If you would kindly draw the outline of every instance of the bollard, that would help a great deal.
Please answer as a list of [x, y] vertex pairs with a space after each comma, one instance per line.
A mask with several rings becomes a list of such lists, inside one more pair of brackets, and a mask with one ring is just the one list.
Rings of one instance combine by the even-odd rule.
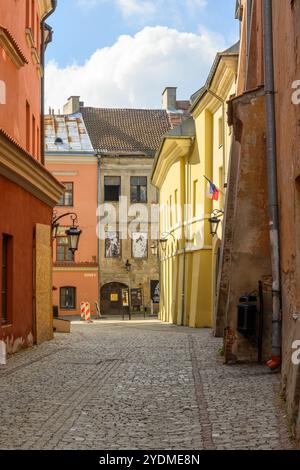
[[6, 365], [7, 361], [6, 352], [6, 345], [4, 341], [0, 341], [0, 365]]
[[82, 302], [80, 303], [81, 313], [81, 321], [84, 321], [85, 319], [85, 308], [86, 302]]
[[100, 310], [98, 301], [95, 301], [95, 306], [97, 314], [97, 318], [100, 319], [101, 319], [101, 312]]
[[90, 304], [89, 302], [85, 302], [85, 321], [91, 322], [91, 313]]

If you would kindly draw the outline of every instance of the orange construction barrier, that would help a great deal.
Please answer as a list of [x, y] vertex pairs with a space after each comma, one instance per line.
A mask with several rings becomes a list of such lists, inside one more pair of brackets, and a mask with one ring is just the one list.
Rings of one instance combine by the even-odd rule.
[[85, 302], [85, 321], [91, 322], [91, 311], [90, 304], [89, 302]]
[[85, 306], [86, 302], [82, 302], [80, 303], [81, 315], [81, 320], [85, 320]]

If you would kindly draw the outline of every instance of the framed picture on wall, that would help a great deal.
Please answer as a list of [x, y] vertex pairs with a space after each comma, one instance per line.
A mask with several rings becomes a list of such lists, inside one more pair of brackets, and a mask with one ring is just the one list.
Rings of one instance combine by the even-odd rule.
[[108, 258], [120, 258], [121, 256], [121, 243], [119, 235], [119, 232], [106, 232], [105, 243], [105, 257]]
[[148, 256], [148, 234], [145, 232], [136, 232], [132, 233], [132, 257], [136, 259], [146, 259]]
[[151, 280], [150, 284], [151, 292], [151, 298], [154, 304], [159, 304], [160, 302], [160, 285], [158, 280]]

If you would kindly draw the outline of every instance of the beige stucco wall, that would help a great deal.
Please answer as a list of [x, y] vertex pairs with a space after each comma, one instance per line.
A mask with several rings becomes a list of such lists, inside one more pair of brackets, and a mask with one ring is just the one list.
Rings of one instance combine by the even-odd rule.
[[[153, 163], [153, 157], [123, 155], [121, 156], [102, 156], [101, 161], [101, 203], [104, 204], [104, 185], [105, 177], [110, 176], [117, 176], [121, 177], [121, 196], [126, 197], [129, 209], [131, 205], [130, 190], [130, 178], [133, 176], [147, 176], [147, 204], [142, 204], [147, 208], [148, 214], [148, 219], [140, 217], [140, 232], [148, 232], [148, 257], [145, 259], [134, 259], [132, 255], [132, 240], [129, 236], [121, 241], [121, 258], [105, 258], [105, 240], [101, 240], [101, 248], [100, 269], [101, 273], [100, 288], [106, 284], [114, 282], [129, 285], [133, 289], [138, 288], [142, 285], [143, 291], [144, 305], [150, 308], [151, 304], [151, 297], [150, 280], [156, 281], [159, 280], [159, 266], [157, 256], [153, 255], [151, 251], [151, 204], [158, 204], [158, 196], [156, 188], [151, 183], [151, 175]], [[122, 227], [119, 217], [119, 203], [107, 202], [115, 207], [116, 211], [117, 231], [120, 231]], [[130, 227], [135, 217], [128, 216], [127, 234], [130, 233]], [[126, 271], [125, 264], [128, 259], [132, 265], [130, 275]], [[112, 231], [111, 226], [104, 221], [102, 221], [100, 226]]]

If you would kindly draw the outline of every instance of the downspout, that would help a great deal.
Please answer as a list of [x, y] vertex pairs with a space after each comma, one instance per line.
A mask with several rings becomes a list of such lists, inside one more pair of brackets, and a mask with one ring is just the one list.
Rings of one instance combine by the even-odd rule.
[[41, 23], [41, 37], [40, 56], [42, 76], [41, 77], [41, 104], [40, 133], [40, 140], [41, 162], [45, 166], [45, 149], [44, 140], [45, 134], [44, 125], [45, 103], [44, 104], [45, 96], [45, 75], [44, 77], [45, 69], [45, 52], [47, 44], [45, 42], [45, 37], [44, 39], [45, 31], [45, 23], [48, 17], [49, 17], [53, 14], [57, 7], [57, 0], [52, 0], [52, 9], [48, 13], [43, 19]]
[[266, 120], [267, 162], [268, 186], [270, 229], [270, 239], [272, 270], [273, 283], [272, 290], [273, 309], [272, 330], [272, 359], [266, 363], [270, 369], [274, 369], [280, 366], [281, 362], [281, 290], [280, 267], [279, 228], [279, 213], [278, 202], [277, 179], [277, 163], [276, 132], [275, 107], [274, 65], [273, 52], [273, 32], [272, 9], [272, 0], [264, 0], [263, 5], [264, 49], [265, 98], [266, 114]]
[[[98, 153], [97, 156], [97, 208], [98, 210], [101, 204], [101, 154]], [[101, 237], [99, 232], [98, 235], [98, 304], [100, 309], [101, 301], [100, 289], [101, 271]]]

